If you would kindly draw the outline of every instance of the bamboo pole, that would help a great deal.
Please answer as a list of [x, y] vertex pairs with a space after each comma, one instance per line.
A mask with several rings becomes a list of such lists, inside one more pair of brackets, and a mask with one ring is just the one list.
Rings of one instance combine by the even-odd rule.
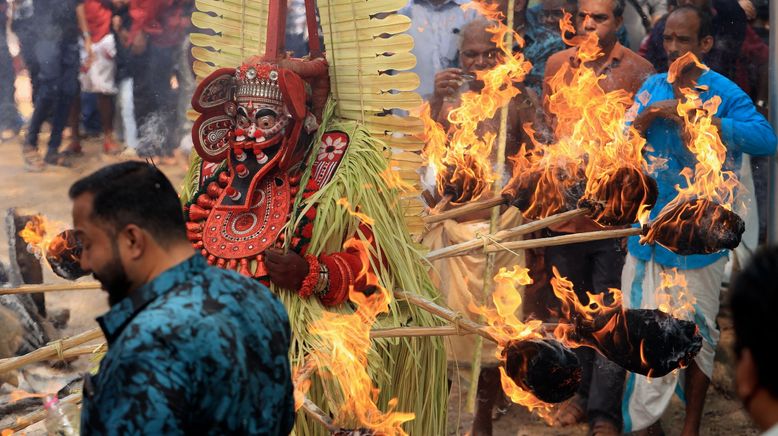
[[484, 201], [469, 203], [446, 211], [441, 213], [427, 216], [423, 218], [424, 224], [432, 224], [446, 220], [455, 218], [475, 212], [503, 205], [505, 204], [505, 200], [501, 197], [498, 196]]
[[[497, 164], [496, 162], [497, 173], [492, 186], [492, 190], [495, 197], [493, 201], [501, 200], [493, 206], [498, 206], [506, 203], [500, 194], [502, 188], [500, 184], [503, 178], [506, 158], [505, 153], [507, 142], [508, 119], [510, 100], [500, 109], [500, 129], [498, 133]], [[470, 387], [467, 393], [465, 407], [468, 412], [474, 413], [476, 397], [480, 376], [483, 342], [482, 337], [476, 337], [471, 366], [471, 377]], [[495, 267], [495, 253], [487, 253], [484, 269], [482, 292], [482, 298], [475, 298], [477, 304], [482, 304], [493, 293], [493, 278]], [[514, 2], [509, 0], [506, 14], [508, 31], [504, 36], [504, 46], [512, 51], [513, 32]], [[499, 225], [500, 207], [492, 207], [489, 232], [493, 234], [497, 233]], [[477, 319], [482, 320], [481, 315]]]
[[9, 288], [0, 288], [0, 295], [22, 294], [67, 291], [94, 290], [100, 290], [102, 285], [98, 282], [78, 282], [74, 283], [51, 284], [33, 285], [24, 285], [19, 287]]
[[395, 298], [406, 301], [452, 323], [461, 329], [480, 336], [497, 344], [497, 341], [486, 331], [486, 327], [463, 317], [462, 314], [456, 312], [448, 308], [439, 305], [427, 299], [416, 294], [395, 289], [394, 294]]
[[520, 225], [510, 229], [506, 229], [490, 235], [453, 245], [429, 252], [425, 257], [427, 260], [432, 261], [443, 258], [461, 255], [473, 250], [486, 246], [491, 245], [495, 242], [500, 242], [506, 239], [510, 239], [537, 231], [559, 223], [565, 222], [571, 219], [585, 214], [588, 210], [579, 208], [561, 213], [552, 215], [545, 218]]
[[[45, 419], [47, 415], [47, 411], [43, 408], [17, 419], [15, 423], [11, 426], [0, 430], [4, 432], [7, 430], [14, 432], [20, 431]], [[74, 393], [60, 400], [60, 404], [78, 404], [82, 399], [82, 393]]]
[[59, 355], [58, 350], [63, 351], [96, 339], [102, 338], [103, 334], [100, 328], [97, 327], [74, 336], [56, 341], [24, 355], [0, 360], [0, 374], [16, 369], [35, 362], [44, 361]]
[[564, 245], [571, 244], [632, 236], [641, 234], [642, 228], [629, 228], [625, 229], [607, 230], [579, 233], [544, 238], [522, 241], [516, 241], [503, 243], [499, 246], [490, 246], [486, 248], [486, 252], [493, 253], [510, 250], [521, 250], [535, 248]]
[[461, 336], [473, 334], [471, 332], [456, 328], [455, 326], [441, 326], [439, 327], [406, 327], [379, 329], [371, 330], [370, 335], [370, 339], [407, 337], [445, 336]]
[[322, 425], [331, 433], [338, 431], [339, 429], [333, 422], [331, 418], [324, 413], [316, 404], [306, 397], [303, 401], [302, 408], [307, 415]]

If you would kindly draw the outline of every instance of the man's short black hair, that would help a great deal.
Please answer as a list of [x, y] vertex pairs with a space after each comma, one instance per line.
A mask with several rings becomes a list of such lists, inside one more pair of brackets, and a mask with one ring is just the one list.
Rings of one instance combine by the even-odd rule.
[[622, 17], [625, 9], [626, 7], [626, 0], [614, 0], [614, 6], [613, 11], [614, 17]]
[[130, 161], [107, 166], [77, 181], [70, 187], [69, 195], [72, 200], [86, 193], [94, 195], [92, 217], [105, 224], [116, 234], [128, 224], [134, 224], [149, 232], [161, 245], [165, 246], [174, 241], [186, 238], [182, 207], [174, 187], [161, 171], [149, 163], [134, 161]]
[[774, 321], [778, 313], [778, 246], [760, 250], [737, 276], [730, 287], [730, 302], [733, 318], [735, 334], [735, 351], [739, 357], [745, 348], [749, 349], [753, 357], [757, 372], [757, 378], [760, 386], [768, 390], [773, 397], [778, 398], [778, 373], [775, 369], [775, 365], [778, 360], [778, 349], [775, 345]]
[[684, 5], [676, 8], [671, 11], [668, 16], [685, 11], [690, 11], [696, 14], [699, 19], [698, 41], [708, 36], [714, 37], [713, 20], [712, 11], [705, 9], [700, 9], [693, 5]]

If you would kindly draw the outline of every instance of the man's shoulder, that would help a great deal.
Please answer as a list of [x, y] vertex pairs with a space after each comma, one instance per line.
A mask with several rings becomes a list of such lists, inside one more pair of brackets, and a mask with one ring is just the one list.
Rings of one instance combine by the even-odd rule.
[[549, 57], [546, 63], [546, 69], [545, 71], [547, 76], [553, 75], [563, 64], [564, 62], [568, 62], [576, 53], [576, 47], [572, 47], [555, 53]]
[[627, 47], [623, 47], [623, 59], [632, 64], [633, 68], [640, 71], [649, 72], [653, 73], [655, 70], [653, 66], [649, 61]]

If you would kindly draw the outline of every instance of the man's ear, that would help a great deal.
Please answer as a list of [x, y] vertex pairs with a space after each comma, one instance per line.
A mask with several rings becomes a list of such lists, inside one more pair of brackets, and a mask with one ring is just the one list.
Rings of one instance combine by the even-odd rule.
[[619, 16], [621, 17], [615, 17], [616, 24], [616, 28], [619, 29], [623, 24], [624, 19], [623, 16]]
[[120, 247], [124, 249], [127, 256], [132, 260], [136, 260], [142, 257], [148, 247], [149, 240], [146, 232], [135, 224], [129, 224], [119, 233], [120, 240], [119, 241]]
[[713, 47], [714, 41], [714, 37], [709, 35], [701, 39], [701, 49], [702, 53], [708, 53]]
[[744, 348], [741, 352], [739, 357], [736, 362], [735, 373], [736, 390], [738, 397], [742, 400], [746, 400], [752, 397], [754, 393], [758, 388], [758, 378], [757, 369], [750, 349]]

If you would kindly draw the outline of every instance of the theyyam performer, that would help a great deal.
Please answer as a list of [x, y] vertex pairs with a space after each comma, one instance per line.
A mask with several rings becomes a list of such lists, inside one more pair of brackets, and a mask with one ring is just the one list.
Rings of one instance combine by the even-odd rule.
[[[383, 289], [406, 289], [433, 300], [438, 298], [405, 223], [403, 201], [390, 164], [390, 146], [370, 133], [381, 130], [378, 118], [369, 114], [379, 105], [419, 105], [417, 100], [399, 93], [382, 102], [373, 91], [383, 85], [377, 71], [387, 69], [388, 62], [371, 69], [370, 58], [377, 59], [371, 44], [393, 43], [397, 52], [409, 46], [407, 38], [359, 41], [364, 32], [399, 33], [408, 27], [407, 18], [398, 15], [372, 20], [369, 15], [401, 8], [402, 3], [346, 8], [323, 1], [317, 2], [327, 51], [326, 57], [319, 47], [313, 1], [306, 1], [311, 47], [309, 59], [293, 59], [284, 54], [285, 1], [271, 0], [267, 3], [245, 0], [228, 13], [220, 6], [203, 3], [193, 15], [193, 24], [217, 31], [217, 35], [193, 35], [196, 72], [203, 78], [192, 99], [192, 106], [199, 114], [192, 131], [195, 150], [182, 196], [189, 239], [210, 264], [235, 271], [270, 285], [288, 310], [293, 336], [290, 352], [293, 366], [301, 368], [310, 352], [322, 346], [320, 338], [308, 332], [309, 323], [322, 317], [323, 312], [352, 313], [355, 306], [349, 302], [349, 290], [369, 292], [365, 271], [375, 274]], [[378, 406], [385, 411], [391, 399], [393, 409], [416, 415], [402, 428], [411, 435], [443, 435], [446, 418], [446, 359], [440, 338], [374, 339], [368, 358], [368, 372], [379, 389]], [[393, 299], [388, 314], [378, 318], [375, 328], [438, 325], [432, 315]], [[307, 397], [327, 414], [340, 407], [338, 388], [331, 379], [314, 375]], [[293, 434], [323, 434], [325, 429], [299, 412]], [[353, 238], [366, 242], [371, 255], [363, 256], [343, 244]], [[402, 87], [405, 76], [401, 73], [390, 88]], [[340, 10], [356, 15], [345, 25]], [[394, 116], [383, 122], [399, 122]], [[219, 12], [217, 19], [206, 12]], [[264, 46], [264, 56], [255, 55]], [[412, 79], [406, 89], [416, 87]]]

